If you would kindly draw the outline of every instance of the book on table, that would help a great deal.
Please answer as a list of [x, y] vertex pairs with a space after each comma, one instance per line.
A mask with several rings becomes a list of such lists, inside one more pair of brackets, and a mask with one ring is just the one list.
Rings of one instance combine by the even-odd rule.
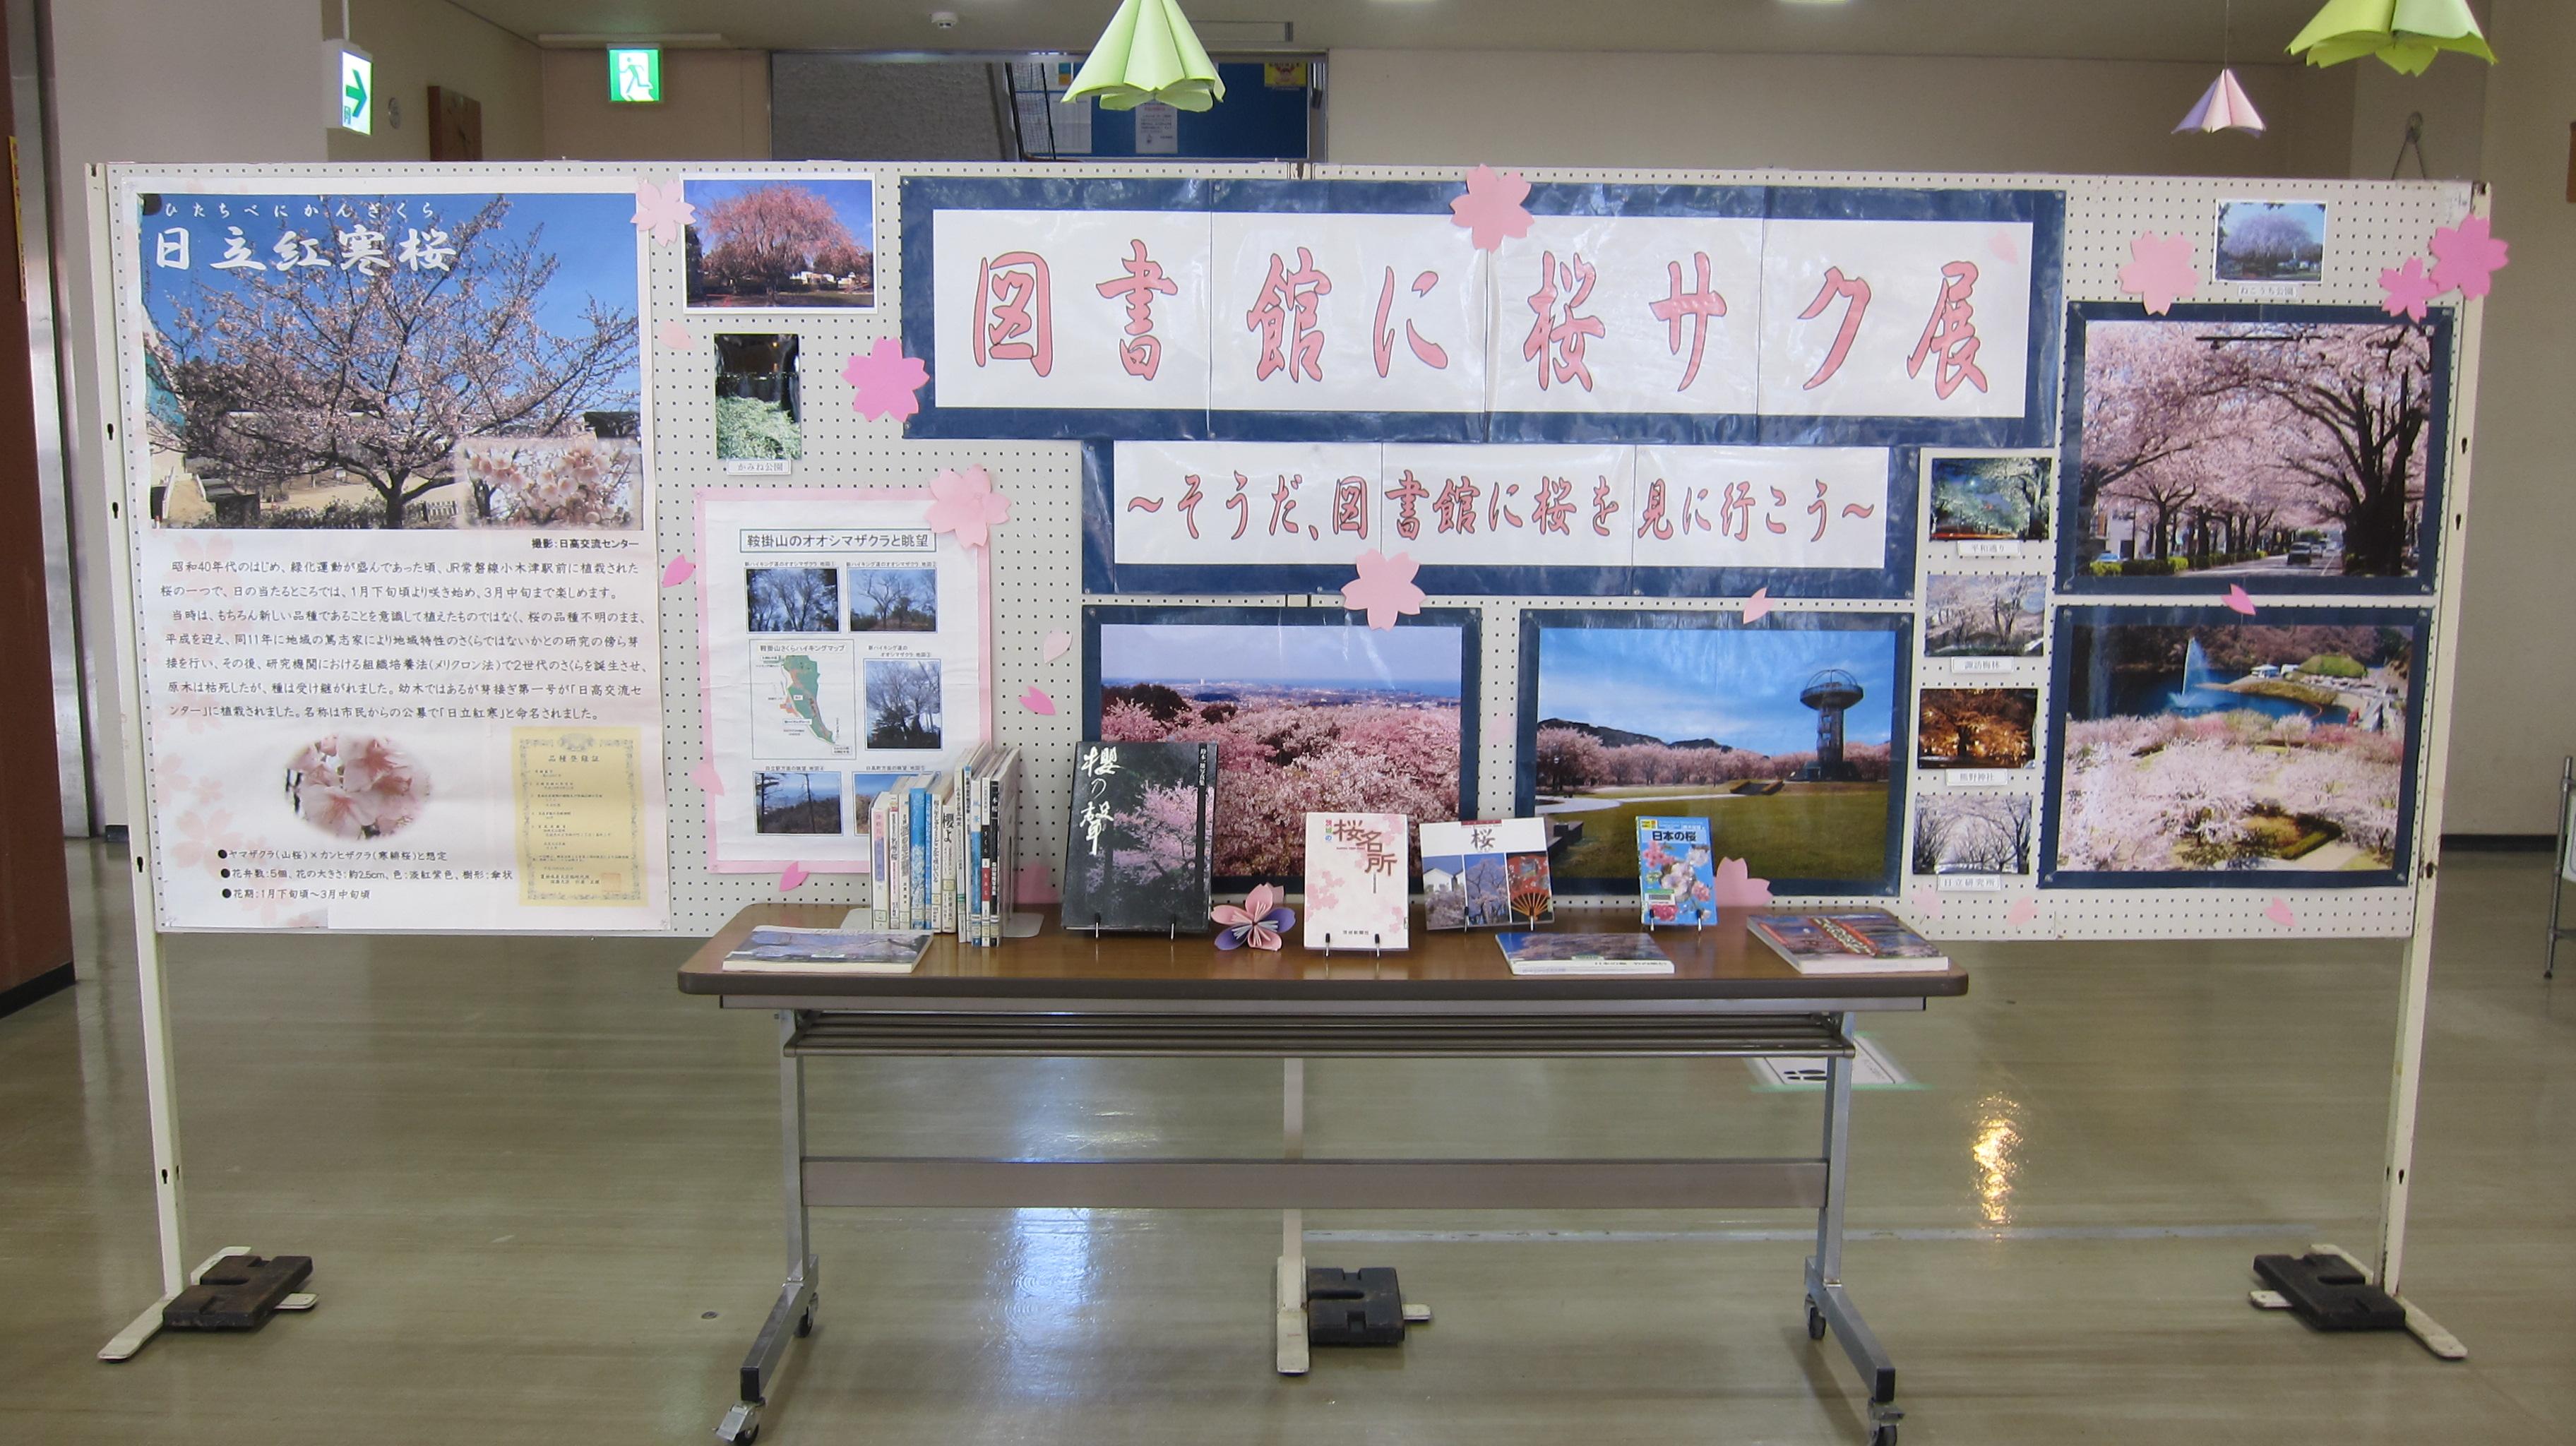
[[1068, 929], [1206, 933], [1211, 926], [1211, 843], [1216, 746], [1208, 743], [1086, 742], [1076, 745], [1074, 795], [1064, 870], [1062, 918]]
[[760, 925], [721, 962], [726, 971], [769, 973], [803, 973], [908, 974], [919, 964], [931, 937], [923, 932], [887, 932]]
[[1857, 910], [1804, 915], [1779, 913], [1753, 915], [1747, 923], [1750, 931], [1804, 974], [1851, 974], [1946, 971], [1951, 963], [1945, 953], [1884, 910]]
[[1407, 947], [1410, 892], [1409, 819], [1401, 814], [1307, 812], [1303, 941], [1309, 949], [1400, 950]]
[[1675, 973], [1675, 965], [1651, 936], [1639, 933], [1556, 933], [1502, 932], [1495, 937], [1514, 975], [1661, 975]]
[[1422, 882], [1427, 927], [1434, 929], [1529, 926], [1553, 919], [1553, 894], [1544, 820], [1534, 817], [1491, 821], [1425, 822], [1420, 825]]
[[1638, 817], [1635, 821], [1640, 887], [1640, 920], [1649, 926], [1707, 926], [1719, 922], [1715, 900], [1713, 830], [1707, 817]]

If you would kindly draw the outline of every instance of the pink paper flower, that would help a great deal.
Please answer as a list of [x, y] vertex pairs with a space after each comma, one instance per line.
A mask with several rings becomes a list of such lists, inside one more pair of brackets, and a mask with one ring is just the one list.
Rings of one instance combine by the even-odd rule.
[[725, 792], [720, 774], [711, 761], [702, 761], [689, 775], [690, 779], [702, 792], [712, 795], [721, 795]]
[[680, 241], [683, 230], [694, 218], [694, 207], [684, 199], [684, 184], [677, 180], [659, 186], [648, 180], [639, 180], [635, 192], [637, 205], [631, 221], [639, 230], [650, 233], [657, 244], [672, 245]]
[[661, 587], [666, 588], [676, 587], [688, 581], [696, 572], [695, 564], [687, 556], [675, 556], [666, 566], [661, 575]]
[[1211, 916], [1221, 927], [1215, 943], [1219, 949], [1246, 947], [1274, 951], [1281, 948], [1282, 932], [1295, 924], [1295, 913], [1283, 906], [1281, 892], [1273, 886], [1265, 884], [1254, 887], [1241, 907], [1220, 903], [1212, 909]]
[[902, 354], [900, 341], [893, 337], [880, 338], [868, 352], [851, 354], [840, 375], [854, 388], [852, 403], [855, 412], [869, 419], [900, 419], [915, 415], [920, 408], [916, 393], [929, 380], [925, 364], [921, 359]]
[[1370, 629], [1392, 629], [1399, 614], [1419, 614], [1426, 593], [1413, 582], [1419, 566], [1404, 552], [1389, 558], [1372, 548], [1356, 559], [1357, 578], [1341, 588], [1347, 609], [1365, 611]]
[[1058, 710], [1050, 694], [1035, 685], [1030, 685], [1019, 698], [1022, 706], [1031, 712], [1043, 716], [1055, 716]]
[[1714, 901], [1720, 908], [1758, 908], [1770, 906], [1774, 901], [1768, 880], [1750, 877], [1748, 861], [1735, 858], [1721, 859], [1714, 873]]
[[2017, 927], [2026, 926], [2036, 921], [2040, 912], [2038, 901], [2031, 897], [2025, 897], [2016, 901], [2008, 910], [2007, 921], [2010, 925]]
[[1495, 251], [1505, 239], [1526, 236], [1533, 220], [1524, 203], [1532, 187], [1519, 172], [1497, 173], [1482, 163], [1466, 173], [1464, 194], [1452, 199], [1453, 224], [1469, 229], [1471, 244], [1478, 250]]
[[662, 346], [676, 350], [688, 350], [695, 346], [695, 339], [688, 327], [676, 320], [665, 320], [656, 328], [655, 337]]
[[2246, 616], [2253, 616], [2258, 609], [2250, 596], [2241, 585], [2231, 584], [2223, 605], [2233, 611]]
[[791, 892], [803, 885], [811, 875], [800, 862], [790, 862], [782, 872], [779, 883], [782, 892]]
[[1938, 891], [1934, 886], [1927, 884], [1916, 887], [1911, 897], [1911, 902], [1916, 910], [1929, 919], [1940, 919], [1943, 915], [1943, 901]]
[[2472, 215], [2464, 218], [2457, 227], [2437, 228], [2429, 245], [2436, 259], [2430, 278], [2439, 290], [2457, 289], [2467, 298], [2483, 297], [2491, 291], [2491, 274], [2508, 264], [2509, 244], [2492, 236], [2488, 218]]
[[2383, 311], [2392, 316], [2402, 315], [2419, 322], [2426, 319], [2428, 302], [2448, 288], [2426, 275], [2423, 257], [2410, 257], [2401, 267], [2382, 270], [2378, 276], [2384, 292]]
[[1741, 612], [1742, 621], [1748, 623], [1756, 621], [1767, 615], [1774, 605], [1768, 594], [1767, 585], [1758, 589], [1746, 599]]
[[2181, 234], [2159, 237], [2151, 232], [2134, 237], [2130, 244], [2133, 260], [2119, 269], [2118, 278], [2122, 292], [2143, 298], [2145, 312], [2156, 315], [2167, 314], [2174, 301], [2197, 294], [2199, 283], [2190, 236]]
[[2296, 928], [2297, 918], [2292, 907], [2285, 898], [2276, 896], [2272, 898], [2264, 911], [2264, 917], [2284, 928]]
[[967, 467], [963, 472], [943, 470], [929, 484], [934, 500], [926, 515], [927, 525], [935, 532], [954, 533], [963, 547], [980, 548], [987, 546], [990, 528], [1008, 521], [1009, 499], [994, 488], [987, 470], [980, 465]]

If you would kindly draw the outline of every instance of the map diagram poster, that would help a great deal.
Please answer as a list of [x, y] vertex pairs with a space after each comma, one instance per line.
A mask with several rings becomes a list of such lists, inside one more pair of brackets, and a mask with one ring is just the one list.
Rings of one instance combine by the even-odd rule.
[[813, 873], [865, 873], [869, 866], [868, 816], [876, 795], [905, 775], [953, 765], [992, 734], [988, 559], [926, 526], [927, 491], [836, 492], [775, 487], [702, 490], [697, 508], [705, 723], [709, 867], [718, 872], [766, 872], [794, 863]]

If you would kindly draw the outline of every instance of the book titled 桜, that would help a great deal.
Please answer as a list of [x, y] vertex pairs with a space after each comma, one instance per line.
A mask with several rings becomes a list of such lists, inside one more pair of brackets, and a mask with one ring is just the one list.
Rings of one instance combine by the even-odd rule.
[[1400, 814], [1308, 812], [1306, 817], [1306, 848], [1304, 944], [1313, 949], [1399, 949], [1406, 948], [1410, 891], [1408, 818]]
[[1526, 927], [1552, 919], [1554, 906], [1545, 819], [1531, 817], [1491, 821], [1425, 822], [1420, 825], [1422, 883], [1427, 927], [1435, 930], [1477, 927]]
[[1718, 921], [1715, 894], [1713, 833], [1708, 817], [1639, 817], [1635, 820], [1640, 884], [1640, 919], [1649, 926], [1712, 925]]

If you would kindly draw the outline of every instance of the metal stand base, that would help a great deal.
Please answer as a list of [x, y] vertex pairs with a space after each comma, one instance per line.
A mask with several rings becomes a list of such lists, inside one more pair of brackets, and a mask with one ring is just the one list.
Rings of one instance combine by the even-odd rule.
[[1869, 1393], [1870, 1446], [1896, 1446], [1903, 1411], [1895, 1405], [1896, 1369], [1841, 1282], [1825, 1280], [1812, 1256], [1805, 1263], [1807, 1333], [1811, 1340], [1821, 1340], [1829, 1329], [1862, 1379]]
[[[2463, 1343], [2400, 1293], [2393, 1297], [2404, 1312], [2404, 1329], [2436, 1358], [2448, 1361], [2466, 1360], [2468, 1353]], [[2341, 1247], [2328, 1243], [2313, 1243], [2308, 1247], [2309, 1253], [2337, 1256], [2349, 1263], [2365, 1280], [2375, 1280], [2375, 1274], [2369, 1266]], [[2258, 1308], [2285, 1310], [2291, 1308], [2288, 1300], [2269, 1290], [2249, 1292], [2249, 1298]]]
[[740, 1400], [727, 1410], [715, 1429], [716, 1438], [728, 1446], [752, 1446], [760, 1431], [761, 1411], [792, 1341], [812, 1334], [819, 1305], [816, 1261], [809, 1256], [800, 1277], [784, 1282], [779, 1297], [740, 1368]]
[[[97, 1357], [103, 1361], [118, 1362], [130, 1359], [137, 1354], [162, 1330], [165, 1308], [178, 1298], [175, 1292], [159, 1298], [100, 1349]], [[217, 1263], [229, 1255], [250, 1253], [248, 1247], [228, 1246], [221, 1248], [188, 1273], [188, 1283], [193, 1286]], [[280, 1309], [309, 1309], [310, 1300], [308, 1296], [296, 1305], [281, 1304]]]

